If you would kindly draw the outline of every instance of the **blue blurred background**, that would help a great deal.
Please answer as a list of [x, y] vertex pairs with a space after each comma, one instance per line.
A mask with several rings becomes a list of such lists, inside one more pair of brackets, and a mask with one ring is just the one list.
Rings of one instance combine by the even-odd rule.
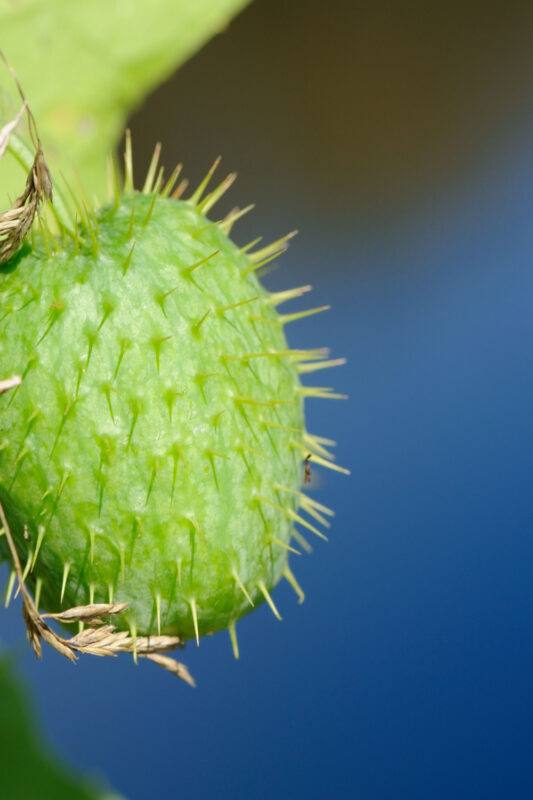
[[351, 395], [349, 402], [311, 401], [308, 406], [309, 430], [338, 440], [338, 461], [353, 470], [350, 478], [314, 471], [314, 495], [338, 511], [330, 542], [292, 564], [308, 596], [301, 608], [285, 585], [275, 592], [283, 623], [263, 608], [240, 623], [241, 661], [234, 662], [227, 637], [220, 634], [183, 654], [199, 684], [194, 692], [148, 664], [84, 658], [76, 668], [49, 651], [39, 665], [26, 647], [18, 606], [1, 616], [1, 639], [17, 651], [49, 740], [70, 764], [107, 781], [128, 799], [357, 798], [491, 798], [532, 796], [533, 477], [533, 195], [531, 10], [524, 4], [451, 3], [437, 10], [418, 3], [394, 10], [384, 3], [301, 4], [260, 0], [153, 96], [132, 120], [139, 169], [145, 166], [155, 139], [163, 139], [168, 165], [183, 157], [194, 180], [218, 152], [243, 176], [229, 203], [257, 201], [257, 210], [236, 232], [242, 243], [260, 234], [274, 237], [297, 226], [302, 234], [266, 282], [277, 289], [312, 282], [314, 304], [333, 303], [331, 314], [294, 324], [288, 334], [297, 347], [331, 346], [334, 356], [348, 356], [349, 366], [317, 376]]

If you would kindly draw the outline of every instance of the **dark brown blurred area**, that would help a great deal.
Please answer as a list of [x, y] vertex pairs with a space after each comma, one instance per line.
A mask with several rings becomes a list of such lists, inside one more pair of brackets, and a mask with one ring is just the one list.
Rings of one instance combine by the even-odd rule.
[[315, 196], [323, 209], [384, 213], [421, 201], [489, 161], [503, 142], [511, 142], [514, 131], [530, 133], [533, 61], [533, 3], [517, 2], [388, 3], [309, 0], [305, 3], [283, 0], [256, 0], [239, 18], [148, 100], [132, 121], [139, 165], [144, 168], [156, 139], [163, 139], [166, 163], [184, 159], [194, 180], [220, 151], [227, 167], [240, 172], [237, 202], [293, 191], [312, 205]]

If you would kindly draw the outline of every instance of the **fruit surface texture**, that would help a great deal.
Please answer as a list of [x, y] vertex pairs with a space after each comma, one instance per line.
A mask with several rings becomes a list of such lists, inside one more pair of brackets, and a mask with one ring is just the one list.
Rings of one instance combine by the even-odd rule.
[[[271, 602], [270, 591], [287, 571], [295, 520], [299, 519], [299, 494], [306, 446], [298, 354], [288, 348], [276, 302], [255, 277], [258, 260], [229, 239], [229, 225], [208, 222], [203, 203], [129, 191], [85, 221], [82, 235], [52, 239], [45, 231], [34, 234], [20, 253], [0, 270], [0, 360], [2, 375], [21, 374], [22, 385], [0, 398], [0, 492], [25, 569], [25, 577], [43, 608], [50, 610], [115, 599], [130, 604], [117, 625], [142, 636], [163, 632], [191, 639], [227, 627], [261, 601]], [[274, 253], [265, 248], [265, 261]]]

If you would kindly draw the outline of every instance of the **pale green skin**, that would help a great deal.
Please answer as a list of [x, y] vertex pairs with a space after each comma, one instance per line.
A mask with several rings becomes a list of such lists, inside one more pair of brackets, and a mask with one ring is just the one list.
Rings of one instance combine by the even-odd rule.
[[[64, 240], [53, 254], [47, 254], [41, 239], [0, 270], [0, 374], [23, 374], [22, 386], [0, 398], [0, 490], [23, 563], [34, 553], [41, 529], [41, 546], [28, 582], [42, 581], [41, 606], [52, 611], [110, 598], [130, 603], [119, 624], [143, 635], [157, 632], [157, 603], [163, 631], [189, 638], [194, 635], [191, 600], [197, 609], [200, 635], [226, 627], [251, 608], [233, 573], [238, 575], [255, 604], [264, 599], [259, 584], [269, 589], [277, 584], [287, 563], [287, 550], [273, 539], [289, 544], [302, 474], [303, 409], [295, 363], [284, 352], [287, 348], [280, 318], [250, 268], [250, 259], [190, 203], [134, 194], [123, 197], [118, 208], [100, 212], [95, 245], [87, 235], [76, 255], [74, 244]], [[218, 249], [220, 253], [190, 273], [186, 269]], [[66, 564], [70, 565], [62, 605], [59, 598]], [[246, 300], [252, 301], [225, 312], [222, 307]], [[278, 353], [241, 360], [243, 354]]]

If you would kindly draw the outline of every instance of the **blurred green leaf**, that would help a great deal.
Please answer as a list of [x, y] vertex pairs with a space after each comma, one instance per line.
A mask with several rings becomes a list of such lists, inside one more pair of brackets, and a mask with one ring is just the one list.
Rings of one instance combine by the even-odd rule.
[[13, 673], [12, 663], [4, 657], [0, 657], [0, 796], [6, 800], [114, 800], [121, 800], [117, 797], [100, 793], [84, 780], [73, 776], [52, 757], [38, 736], [35, 723], [30, 712], [22, 688], [17, 682]]
[[[115, 147], [128, 115], [142, 100], [147, 93], [167, 77], [216, 33], [223, 30], [233, 15], [246, 5], [249, 0], [86, 0], [0, 0], [0, 44], [19, 77], [38, 123], [47, 158], [52, 168], [60, 168], [69, 174], [74, 169], [90, 192], [102, 194], [105, 186], [106, 155]], [[184, 125], [194, 109], [184, 109]], [[12, 193], [20, 188], [18, 184], [9, 187]], [[8, 84], [4, 75], [1, 82], [4, 87]]]

